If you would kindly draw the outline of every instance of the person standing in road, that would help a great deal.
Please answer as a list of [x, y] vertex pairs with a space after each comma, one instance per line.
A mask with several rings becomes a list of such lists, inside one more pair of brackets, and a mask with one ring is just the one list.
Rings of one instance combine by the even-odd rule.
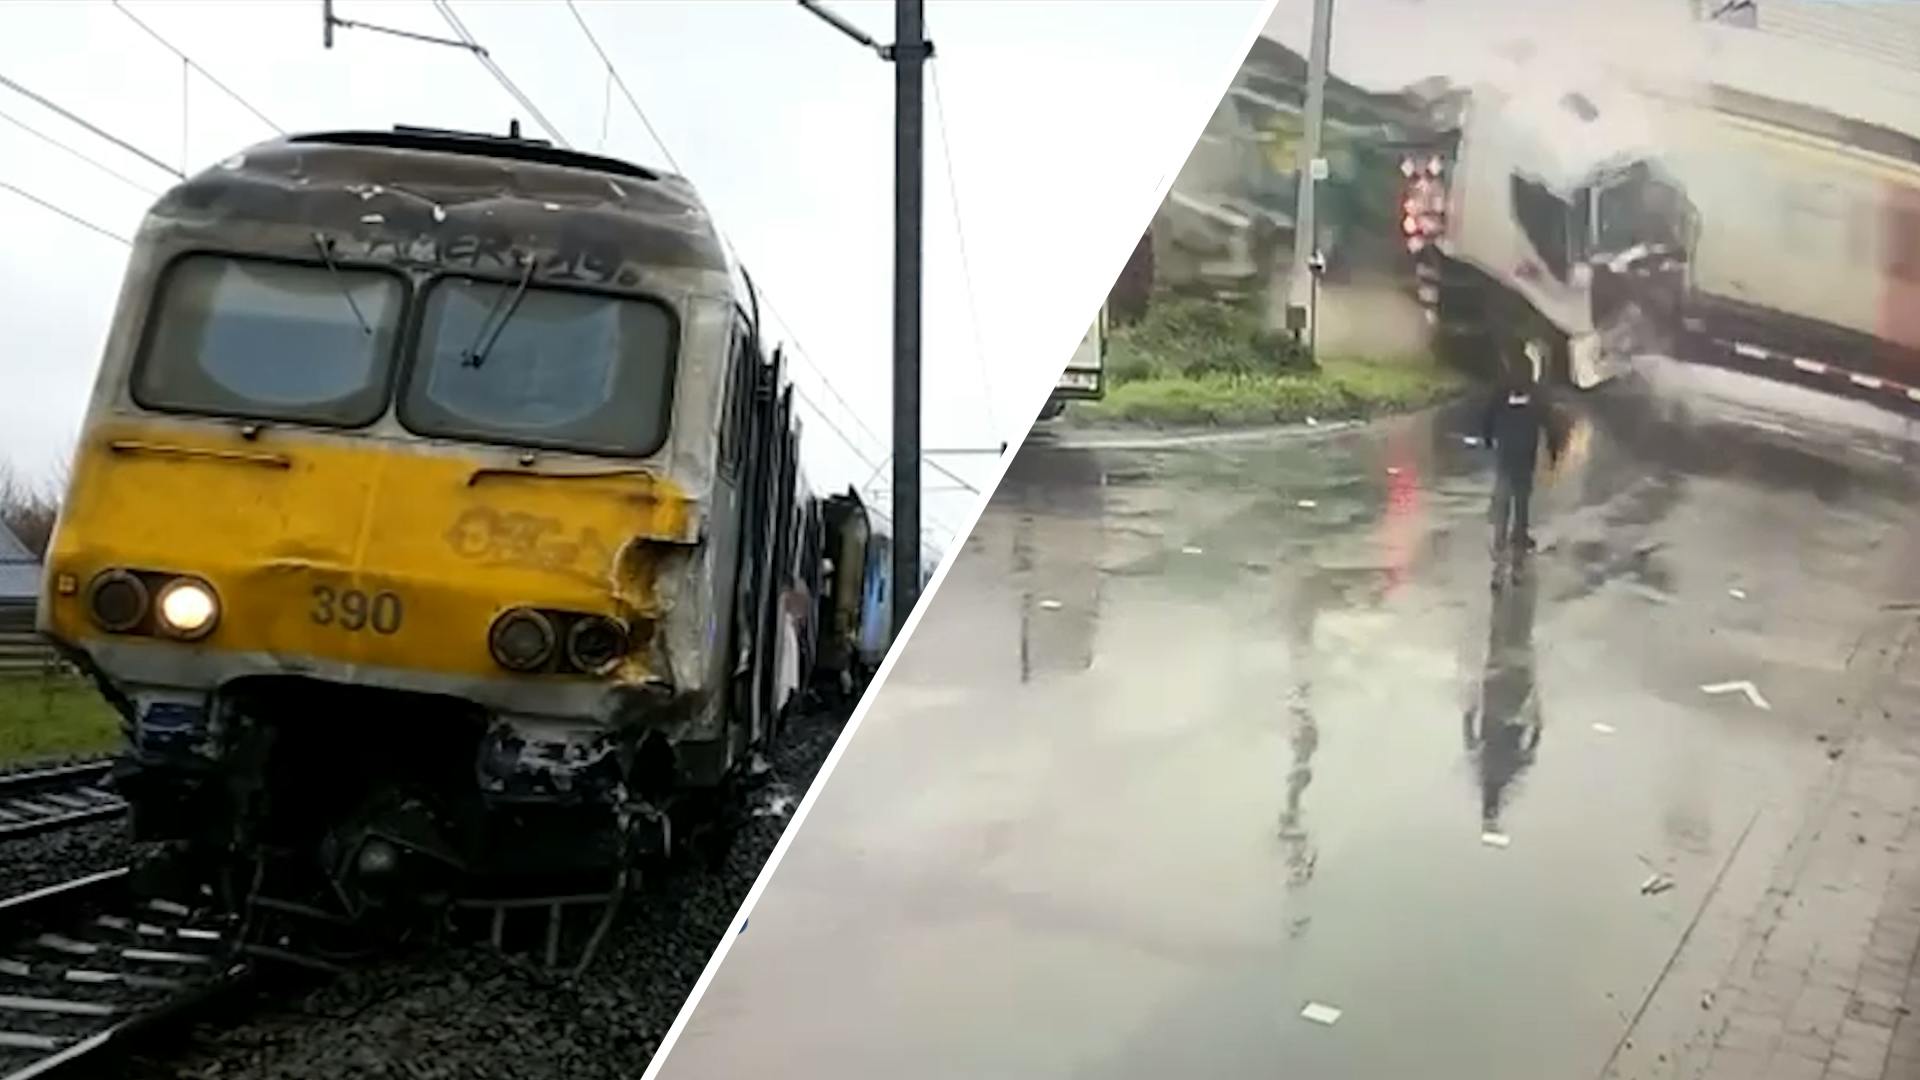
[[1503, 571], [1511, 565], [1515, 574], [1520, 573], [1520, 561], [1536, 547], [1531, 532], [1531, 503], [1540, 443], [1545, 436], [1551, 458], [1557, 462], [1560, 447], [1550, 402], [1546, 398], [1543, 380], [1544, 355], [1537, 343], [1527, 342], [1520, 355], [1506, 364], [1503, 379], [1490, 398], [1482, 422], [1482, 440], [1496, 454], [1496, 475], [1491, 516], [1494, 528], [1493, 553], [1496, 560], [1494, 585], [1500, 585]]

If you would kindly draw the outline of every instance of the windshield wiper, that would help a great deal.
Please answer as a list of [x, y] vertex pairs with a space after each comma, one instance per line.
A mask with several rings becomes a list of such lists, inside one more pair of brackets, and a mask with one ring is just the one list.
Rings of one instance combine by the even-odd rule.
[[332, 257], [333, 241], [316, 231], [311, 237], [321, 257], [363, 332], [367, 336], [373, 336], [374, 331], [358, 306]]
[[[499, 312], [501, 297], [497, 297], [473, 342], [465, 352], [462, 361], [463, 366], [477, 369], [481, 366], [498, 340], [506, 325], [518, 310], [537, 265], [537, 258], [529, 254], [525, 271], [505, 311]], [[489, 323], [493, 323], [491, 333], [487, 332]], [[495, 313], [499, 313], [498, 323], [494, 322]]]

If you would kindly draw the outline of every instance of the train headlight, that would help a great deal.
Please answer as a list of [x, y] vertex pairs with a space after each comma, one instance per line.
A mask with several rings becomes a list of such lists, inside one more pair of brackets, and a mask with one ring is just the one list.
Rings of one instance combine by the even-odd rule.
[[600, 616], [587, 616], [576, 621], [570, 629], [567, 638], [567, 654], [570, 664], [586, 674], [601, 674], [610, 669], [628, 652], [629, 638], [626, 628], [616, 620]]
[[93, 619], [102, 629], [116, 633], [131, 631], [147, 617], [151, 597], [146, 586], [137, 576], [122, 570], [109, 570], [95, 577], [88, 589], [88, 606]]
[[171, 636], [190, 640], [204, 636], [212, 630], [218, 618], [219, 604], [210, 586], [203, 582], [189, 578], [176, 578], [161, 589], [156, 605], [161, 628]]
[[516, 671], [530, 671], [543, 667], [553, 658], [558, 642], [553, 623], [544, 615], [531, 609], [517, 608], [506, 612], [495, 620], [489, 636], [489, 646], [494, 659], [503, 667]]

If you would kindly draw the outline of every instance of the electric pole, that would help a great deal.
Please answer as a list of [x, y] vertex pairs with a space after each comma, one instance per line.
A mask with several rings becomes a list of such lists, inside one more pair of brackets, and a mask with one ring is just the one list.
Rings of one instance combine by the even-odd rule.
[[1314, 265], [1318, 235], [1315, 196], [1322, 151], [1326, 81], [1328, 73], [1333, 0], [1315, 0], [1314, 6], [1303, 138], [1299, 164], [1293, 256], [1288, 280], [1289, 302], [1289, 326], [1305, 331], [1304, 337], [1311, 341], [1316, 339], [1317, 301]]
[[917, 602], [921, 586], [921, 376], [923, 125], [924, 64], [933, 54], [933, 44], [925, 38], [923, 0], [895, 0], [895, 42], [885, 47], [814, 0], [797, 0], [801, 6], [895, 66], [895, 218], [893, 318], [893, 525], [891, 613], [895, 632], [899, 634]]
[[918, 599], [921, 585], [921, 378], [923, 123], [923, 66], [932, 49], [924, 37], [923, 0], [896, 0], [894, 54], [896, 95], [894, 346], [893, 414], [894, 426], [894, 475], [893, 620], [896, 635], [901, 632]]

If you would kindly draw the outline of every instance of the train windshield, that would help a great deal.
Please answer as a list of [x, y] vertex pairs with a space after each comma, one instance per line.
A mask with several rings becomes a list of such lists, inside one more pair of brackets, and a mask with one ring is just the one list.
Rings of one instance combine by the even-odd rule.
[[463, 278], [443, 278], [427, 295], [415, 361], [401, 413], [406, 426], [425, 434], [625, 456], [643, 456], [655, 452], [666, 439], [676, 344], [676, 321], [670, 309], [651, 301], [536, 288]]
[[160, 409], [349, 426], [369, 424], [384, 411], [391, 364], [406, 292], [402, 279], [385, 272], [282, 263], [194, 254], [171, 266], [160, 290], [154, 326], [134, 375], [133, 392], [143, 406]]

